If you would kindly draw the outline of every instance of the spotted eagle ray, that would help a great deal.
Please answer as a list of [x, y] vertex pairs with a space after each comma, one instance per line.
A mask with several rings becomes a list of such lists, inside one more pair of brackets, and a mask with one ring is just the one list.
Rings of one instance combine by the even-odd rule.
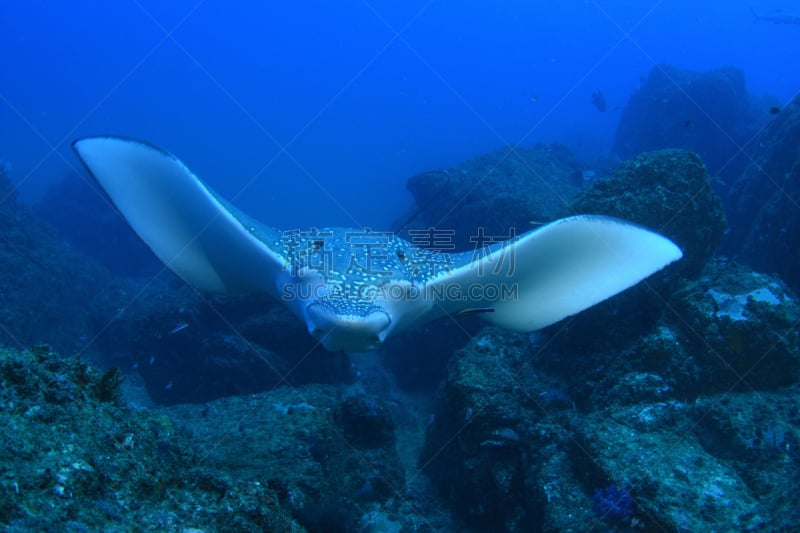
[[302, 231], [280, 231], [253, 220], [213, 192], [175, 156], [149, 143], [116, 136], [97, 136], [75, 140], [72, 148], [133, 229], [167, 267], [186, 282], [200, 290], [228, 294], [265, 292], [275, 297], [306, 323], [308, 330], [327, 350], [356, 353], [373, 350], [392, 334], [449, 314], [477, 314], [490, 323], [512, 330], [525, 332], [540, 329], [588, 308], [632, 286], [683, 256], [680, 248], [664, 236], [629, 222], [604, 216], [581, 215], [560, 219], [506, 241], [462, 253], [445, 253], [416, 246], [390, 232], [342, 228], [313, 228]]

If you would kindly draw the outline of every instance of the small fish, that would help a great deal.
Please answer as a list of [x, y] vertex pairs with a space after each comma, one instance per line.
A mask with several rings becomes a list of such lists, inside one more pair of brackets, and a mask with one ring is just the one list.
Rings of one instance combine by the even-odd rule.
[[592, 102], [596, 109], [600, 112], [605, 112], [607, 109], [607, 105], [605, 97], [603, 93], [599, 90], [592, 93]]
[[185, 322], [178, 322], [173, 329], [168, 332], [169, 336], [170, 335], [174, 334], [183, 330], [189, 326], [189, 324]]
[[774, 115], [776, 115], [780, 113], [781, 112], [781, 108], [777, 106], [772, 106], [771, 108], [770, 106], [769, 112]]
[[165, 385], [164, 389], [167, 390], [168, 390], [172, 389], [173, 385], [173, 383], [174, 382], [170, 381]]
[[139, 364], [138, 362], [134, 362], [131, 366], [131, 368], [135, 370], [139, 368]]
[[155, 357], [153, 356], [151, 356], [148, 361], [148, 365], [153, 365], [155, 361]]
[[492, 313], [496, 310], [492, 307], [486, 307], [484, 308], [468, 308], [457, 312], [457, 315], [469, 315], [487, 313]]

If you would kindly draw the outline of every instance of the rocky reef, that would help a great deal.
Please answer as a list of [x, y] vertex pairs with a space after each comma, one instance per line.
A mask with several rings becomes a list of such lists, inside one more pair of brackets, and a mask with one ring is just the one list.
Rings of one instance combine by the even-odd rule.
[[733, 182], [726, 196], [726, 203], [731, 223], [731, 232], [724, 244], [725, 251], [758, 270], [777, 273], [796, 291], [800, 291], [800, 179], [800, 94], [776, 115], [760, 134], [754, 143], [759, 149], [744, 172]]
[[589, 181], [570, 206], [573, 212], [604, 214], [629, 220], [663, 233], [675, 241], [684, 252], [684, 257], [673, 265], [620, 294], [554, 326], [551, 330], [559, 332], [553, 341], [558, 343], [558, 350], [565, 353], [595, 351], [602, 346], [613, 351], [625, 343], [640, 337], [657, 323], [669, 306], [665, 304], [685, 279], [698, 277], [713, 254], [725, 228], [725, 218], [720, 200], [711, 189], [705, 168], [696, 154], [682, 150], [662, 150], [643, 154], [621, 164], [610, 176]]
[[147, 280], [116, 280], [108, 285], [92, 300], [89, 312], [95, 348], [104, 354], [104, 361], [141, 377], [151, 399], [162, 405], [191, 402], [199, 403], [226, 396], [266, 391], [280, 385], [312, 383], [342, 383], [352, 379], [349, 360], [343, 353], [330, 353], [316, 345], [303, 326], [288, 310], [265, 295], [226, 297], [200, 294], [169, 274]]
[[270, 392], [226, 398], [201, 405], [183, 405], [161, 410], [134, 410], [121, 400], [121, 375], [116, 367], [103, 373], [78, 358], [63, 358], [43, 345], [28, 351], [0, 350], [0, 421], [5, 429], [0, 448], [0, 522], [6, 531], [161, 531], [170, 532], [231, 531], [271, 531], [318, 532], [399, 530], [403, 527], [432, 531], [447, 523], [423, 498], [427, 494], [408, 490], [395, 446], [395, 431], [391, 406], [377, 397], [353, 394], [343, 397], [340, 389], [323, 385], [278, 388]]
[[119, 402], [120, 374], [114, 369], [102, 374], [80, 359], [60, 357], [44, 345], [29, 351], [20, 352], [4, 349], [0, 355], [0, 371], [2, 378], [0, 417], [6, 430], [3, 434], [0, 493], [0, 520], [5, 526], [4, 531], [75, 531], [136, 529], [147, 531], [185, 531], [190, 527], [229, 530], [228, 525], [238, 524], [245, 530], [292, 528], [294, 523], [289, 512], [281, 507], [277, 493], [267, 486], [244, 482], [203, 464], [203, 452], [170, 417], [155, 412], [135, 411]]
[[419, 464], [465, 524], [480, 530], [506, 531], [673, 530], [790, 530], [800, 524], [800, 517], [787, 494], [800, 473], [800, 427], [797, 423], [800, 340], [796, 326], [800, 318], [798, 301], [780, 281], [738, 266], [714, 262], [697, 281], [683, 283], [670, 307], [676, 312], [666, 314], [633, 338], [615, 336], [613, 345], [600, 339], [606, 332], [599, 328], [593, 332], [595, 343], [562, 342], [563, 330], [526, 336], [487, 327], [451, 359]]
[[[170, 416], [190, 430], [196, 447], [203, 451], [202, 463], [206, 468], [220, 472], [247, 485], [256, 485], [276, 494], [279, 504], [309, 531], [356, 531], [364, 515], [380, 508], [380, 504], [390, 499], [406, 500], [404, 474], [395, 447], [395, 436], [390, 409], [384, 401], [373, 396], [349, 396], [343, 398], [336, 388], [321, 384], [294, 388], [284, 387], [267, 393], [226, 398], [203, 405], [181, 405], [169, 409]], [[227, 488], [223, 485], [217, 489], [224, 495]]]
[[[480, 226], [488, 237], [505, 238], [523, 233], [538, 224], [558, 218], [567, 213], [569, 202], [578, 191], [583, 181], [580, 164], [566, 147], [557, 144], [548, 145], [539, 144], [533, 147], [510, 147], [477, 157], [451, 168], [428, 172], [409, 178], [407, 188], [412, 194], [419, 209], [411, 221], [415, 224], [412, 229], [436, 228], [439, 232], [446, 232], [448, 245], [452, 244], [453, 248], [442, 248], [446, 251], [474, 249], [477, 244], [469, 237], [474, 237]], [[420, 243], [423, 247], [434, 248], [434, 243]]]
[[747, 146], [760, 127], [769, 117], [769, 108], [776, 103], [759, 100], [747, 92], [745, 74], [740, 68], [728, 67], [701, 72], [679, 69], [669, 65], [656, 65], [624, 107], [612, 150], [620, 157], [626, 159], [643, 152], [671, 148], [682, 148], [696, 152], [701, 156], [712, 176], [736, 177], [747, 162], [747, 157], [740, 150]]
[[[300, 322], [267, 296], [212, 297], [190, 289], [169, 274], [142, 279], [120, 279], [64, 242], [60, 235], [14, 199], [14, 189], [0, 179], [0, 299], [0, 342], [11, 347], [0, 350], [0, 415], [5, 431], [0, 464], [0, 520], [6, 531], [61, 530], [392, 532], [419, 531], [791, 531], [800, 528], [796, 499], [800, 467], [800, 302], [797, 296], [795, 233], [798, 101], [782, 110], [763, 133], [751, 165], [724, 198], [732, 231], [725, 237], [726, 217], [705, 165], [714, 173], [726, 167], [727, 144], [715, 144], [704, 118], [673, 124], [694, 99], [718, 90], [722, 96], [708, 112], [747, 136], [753, 123], [742, 77], [733, 69], [698, 75], [658, 69], [632, 99], [623, 121], [633, 128], [636, 108], [659, 125], [632, 150], [616, 170], [598, 173], [580, 164], [560, 145], [502, 149], [449, 169], [415, 176], [408, 181], [419, 208], [402, 221], [408, 230], [448, 229], [447, 245], [470, 249], [478, 221], [488, 235], [508, 237], [563, 215], [585, 212], [625, 218], [664, 233], [681, 245], [685, 258], [632, 289], [537, 333], [516, 334], [485, 326], [478, 316], [448, 317], [389, 339], [379, 357], [391, 373], [359, 366], [358, 359], [319, 350]], [[154, 406], [132, 408], [123, 398], [126, 383], [141, 382]], [[666, 88], [665, 71], [678, 87]]]
[[715, 251], [726, 229], [726, 222], [721, 201], [711, 188], [710, 181], [703, 162], [697, 154], [684, 150], [664, 150], [641, 154], [622, 163], [609, 177], [590, 181], [571, 204], [571, 212], [609, 215], [633, 221], [668, 236], [681, 247], [685, 256], [677, 266], [677, 273], [687, 277], [697, 276]]
[[22, 348], [45, 342], [66, 353], [81, 349], [86, 345], [91, 335], [91, 329], [85, 303], [93, 298], [112, 277], [107, 271], [78, 252], [57, 236], [57, 232], [17, 199], [17, 193], [0, 168], [0, 305], [0, 344]]
[[34, 212], [57, 229], [58, 233], [74, 247], [103, 266], [116, 275], [128, 277], [140, 277], [153, 275], [162, 269], [162, 265], [145, 244], [130, 229], [126, 221], [115, 209], [106, 195], [93, 181], [90, 177], [72, 174], [51, 186], [46, 193], [33, 207]]
[[722, 203], [713, 190], [701, 158], [686, 150], [663, 150], [642, 154], [622, 163], [610, 176], [590, 180], [569, 204], [569, 211], [601, 213], [635, 221], [669, 235], [684, 249], [685, 259], [628, 291], [543, 331], [524, 336], [486, 327], [450, 357], [418, 465], [440, 492], [464, 528], [498, 531], [789, 530], [800, 526], [800, 516], [790, 502], [800, 467], [797, 393], [800, 380], [800, 304], [795, 293], [780, 279], [714, 255], [727, 227]]
[[[344, 354], [331, 354], [316, 346], [303, 327], [285, 308], [265, 296], [239, 297], [216, 297], [197, 293], [168, 272], [146, 278], [118, 278], [92, 258], [70, 245], [53, 227], [16, 199], [16, 192], [6, 178], [0, 174], [0, 302], [0, 344], [20, 349], [46, 342], [61, 354], [79, 353], [104, 367], [118, 366], [123, 374], [140, 378], [151, 400], [164, 405], [186, 402], [202, 402], [229, 395], [265, 391], [281, 384], [338, 383], [351, 380], [350, 363]], [[118, 218], [116, 214], [103, 204], [105, 211]]]

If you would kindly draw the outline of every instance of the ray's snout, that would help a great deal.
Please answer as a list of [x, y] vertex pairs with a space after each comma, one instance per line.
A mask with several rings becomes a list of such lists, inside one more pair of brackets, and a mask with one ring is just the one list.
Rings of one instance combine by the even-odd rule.
[[361, 352], [372, 351], [387, 337], [391, 320], [389, 316], [384, 310], [377, 308], [363, 315], [339, 314], [326, 303], [320, 301], [316, 301], [309, 304], [306, 308], [306, 321], [309, 333], [321, 342], [325, 348], [331, 351]]

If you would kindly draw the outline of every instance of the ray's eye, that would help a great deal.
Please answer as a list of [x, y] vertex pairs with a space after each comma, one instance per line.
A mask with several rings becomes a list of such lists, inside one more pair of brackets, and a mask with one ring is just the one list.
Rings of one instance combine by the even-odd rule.
[[399, 260], [401, 261], [405, 261], [406, 257], [406, 256], [405, 252], [401, 249], [397, 249], [396, 252], [396, 254]]

